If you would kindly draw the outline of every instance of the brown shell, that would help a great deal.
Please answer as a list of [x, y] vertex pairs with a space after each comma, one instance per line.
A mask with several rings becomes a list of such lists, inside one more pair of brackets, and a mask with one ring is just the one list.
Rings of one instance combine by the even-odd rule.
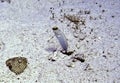
[[17, 75], [23, 72], [27, 66], [27, 59], [24, 57], [13, 57], [15, 58], [11, 58], [6, 61], [6, 66], [8, 66], [10, 70], [16, 74]]

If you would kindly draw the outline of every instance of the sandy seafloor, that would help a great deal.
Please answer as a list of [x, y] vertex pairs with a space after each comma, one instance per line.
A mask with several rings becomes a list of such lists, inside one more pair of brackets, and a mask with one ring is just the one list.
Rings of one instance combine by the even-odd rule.
[[[9, 3], [6, 1], [0, 3], [0, 83], [120, 83], [120, 0], [13, 0]], [[14, 57], [18, 57], [20, 56], [28, 58], [28, 66], [22, 74], [17, 75], [9, 70], [5, 63], [7, 59]], [[67, 39], [68, 45], [68, 51], [76, 50], [72, 55], [68, 56], [60, 52], [61, 48], [62, 49], [59, 43], [52, 30], [53, 26], [57, 26], [65, 35]], [[66, 18], [66, 16], [74, 16], [80, 20], [77, 24], [73, 22]], [[76, 56], [74, 55], [78, 55], [85, 60], [83, 61], [76, 60], [78, 61], [73, 62], [72, 57]], [[51, 51], [52, 49], [57, 51]], [[51, 57], [54, 60], [50, 60]]]

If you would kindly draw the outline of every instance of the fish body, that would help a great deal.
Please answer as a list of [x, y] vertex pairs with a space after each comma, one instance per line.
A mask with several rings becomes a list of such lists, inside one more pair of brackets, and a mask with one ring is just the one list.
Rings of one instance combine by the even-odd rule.
[[53, 27], [53, 31], [61, 46], [65, 52], [67, 52], [68, 46], [67, 40], [63, 32], [59, 29], [57, 28], [59, 27]]

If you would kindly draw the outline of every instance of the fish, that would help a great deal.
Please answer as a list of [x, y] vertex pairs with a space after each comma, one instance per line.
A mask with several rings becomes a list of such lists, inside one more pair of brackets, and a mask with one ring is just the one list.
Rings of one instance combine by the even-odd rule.
[[60, 44], [63, 50], [63, 52], [64, 50], [66, 54], [67, 53], [68, 47], [68, 43], [66, 38], [63, 32], [57, 27], [53, 27], [52, 29], [54, 33]]

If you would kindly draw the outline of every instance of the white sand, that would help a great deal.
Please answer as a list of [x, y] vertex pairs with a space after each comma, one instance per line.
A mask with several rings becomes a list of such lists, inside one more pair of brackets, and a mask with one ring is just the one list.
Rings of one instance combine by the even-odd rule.
[[[61, 0], [11, 0], [10, 4], [6, 2], [0, 4], [0, 62], [0, 83], [120, 83], [120, 5], [120, 1], [118, 0]], [[14, 73], [9, 70], [5, 63], [7, 59], [18, 56], [22, 56], [27, 58], [29, 63], [27, 67], [24, 72], [19, 75], [15, 75]], [[52, 30], [53, 26], [58, 26], [65, 35], [68, 40], [69, 48], [70, 51], [75, 50], [75, 52], [70, 56], [65, 55], [60, 52], [61, 48], [62, 49]], [[75, 27], [75, 24], [64, 18], [63, 14], [70, 15], [77, 15], [81, 19], [85, 20], [85, 25], [79, 25], [79, 30], [75, 30], [71, 27]], [[76, 62], [72, 62], [71, 58], [77, 54], [84, 55], [85, 62], [78, 61]], [[47, 50], [49, 48], [58, 49], [54, 53]], [[51, 57], [57, 61], [52, 62], [51, 60], [47, 60]], [[85, 14], [85, 11], [90, 11], [90, 14]], [[54, 14], [54, 18], [52, 18], [52, 14]], [[75, 38], [74, 36], [75, 35], [79, 38]], [[59, 19], [63, 21], [64, 22], [60, 22]]]

